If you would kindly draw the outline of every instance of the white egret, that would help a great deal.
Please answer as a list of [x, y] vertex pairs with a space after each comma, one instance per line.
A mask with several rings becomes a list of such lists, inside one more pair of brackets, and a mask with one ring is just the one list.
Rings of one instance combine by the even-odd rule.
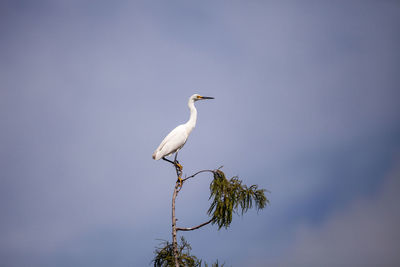
[[[197, 111], [193, 103], [199, 100], [211, 99], [215, 99], [212, 97], [206, 97], [195, 94], [190, 97], [188, 102], [188, 106], [190, 110], [190, 117], [188, 121], [184, 124], [179, 125], [174, 129], [166, 136], [158, 147], [154, 152], [152, 156], [154, 160], [162, 159], [171, 163], [180, 171], [182, 170], [182, 167], [177, 160], [177, 155], [179, 150], [183, 147], [187, 140], [190, 134], [195, 127], [197, 118]], [[175, 153], [175, 157], [174, 162], [164, 157], [171, 155], [171, 154]], [[178, 180], [181, 186], [182, 184], [182, 180], [179, 174], [178, 176]]]

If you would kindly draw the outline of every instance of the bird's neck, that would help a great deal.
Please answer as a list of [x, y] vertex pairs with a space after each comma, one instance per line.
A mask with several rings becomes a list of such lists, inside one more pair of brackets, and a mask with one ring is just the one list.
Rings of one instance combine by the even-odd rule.
[[187, 127], [190, 133], [193, 129], [194, 129], [196, 124], [197, 118], [197, 111], [194, 105], [194, 103], [193, 101], [189, 101], [188, 106], [190, 110], [190, 117], [186, 124]]

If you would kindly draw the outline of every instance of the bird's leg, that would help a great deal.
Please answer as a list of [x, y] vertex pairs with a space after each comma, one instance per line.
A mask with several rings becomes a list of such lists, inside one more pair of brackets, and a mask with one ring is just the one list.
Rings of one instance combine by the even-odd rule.
[[169, 162], [175, 166], [177, 175], [178, 177], [177, 183], [179, 184], [179, 187], [182, 187], [183, 183], [183, 179], [181, 178], [182, 174], [182, 170], [183, 168], [181, 164], [179, 164], [179, 163], [176, 158], [177, 158], [177, 155], [175, 155], [175, 157], [174, 161], [172, 161], [164, 157], [162, 157], [162, 159], [168, 162]]
[[182, 166], [177, 159], [178, 152], [178, 150], [175, 154], [174, 164], [176, 168], [178, 168], [181, 172], [183, 168]]
[[171, 163], [171, 164], [175, 165], [175, 162], [172, 161], [164, 157], [161, 158], [166, 161]]
[[177, 184], [179, 184], [179, 187], [182, 188], [183, 182], [182, 177], [181, 179], [182, 174], [182, 170], [183, 168], [181, 164], [180, 165], [177, 159], [178, 151], [175, 153], [174, 164], [176, 168], [177, 175], [178, 177]]
[[176, 160], [176, 156], [175, 159], [175, 161], [172, 161], [164, 157], [162, 157], [162, 159], [174, 165], [175, 167], [176, 168], [180, 170], [180, 172], [183, 168], [181, 164]]

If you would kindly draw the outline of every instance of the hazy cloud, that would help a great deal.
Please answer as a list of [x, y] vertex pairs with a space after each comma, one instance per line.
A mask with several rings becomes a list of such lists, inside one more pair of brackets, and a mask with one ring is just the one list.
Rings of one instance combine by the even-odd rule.
[[296, 233], [296, 237], [293, 255], [288, 258], [292, 263], [299, 263], [310, 266], [350, 266], [367, 265], [376, 266], [380, 265], [389, 266], [397, 266], [400, 262], [400, 257], [398, 253], [400, 246], [400, 233], [397, 228], [400, 222], [400, 211], [397, 205], [400, 201], [398, 193], [400, 186], [400, 165], [397, 161], [397, 164], [385, 178], [384, 183], [377, 193], [358, 198], [351, 202], [347, 208], [331, 214], [321, 225], [316, 226], [304, 224], [299, 227]]
[[[194, 93], [215, 96], [215, 101], [196, 103], [199, 113], [198, 124], [179, 156], [186, 174], [202, 168], [216, 168], [223, 164], [228, 175], [239, 175], [247, 183], [255, 183], [271, 191], [271, 206], [259, 214], [251, 213], [233, 223], [231, 231], [218, 232], [214, 227], [187, 235], [196, 255], [212, 260], [218, 258], [230, 265], [246, 263], [258, 253], [278, 262], [287, 256], [290, 249], [304, 243], [311, 249], [318, 238], [331, 239], [330, 231], [347, 241], [343, 232], [369, 213], [356, 198], [371, 202], [371, 223], [390, 226], [397, 220], [384, 213], [377, 220], [378, 207], [387, 203], [382, 192], [375, 202], [367, 198], [389, 178], [383, 179], [399, 149], [400, 110], [398, 32], [399, 4], [395, 2], [355, 1], [340, 4], [280, 2], [229, 3], [138, 2], [50, 1], [2, 1], [0, 9], [0, 173], [0, 264], [11, 266], [142, 266], [150, 262], [157, 238], [170, 238], [170, 200], [175, 171], [167, 164], [153, 161], [150, 156], [162, 139], [172, 128], [188, 119], [187, 98]], [[206, 218], [209, 177], [205, 176], [192, 184], [186, 184], [178, 204], [179, 222], [186, 225], [197, 224]], [[292, 259], [300, 259], [310, 251], [296, 249]], [[238, 239], [248, 245], [248, 251], [244, 252]], [[321, 252], [320, 262], [332, 255]], [[388, 232], [377, 236], [383, 243]], [[377, 230], [367, 224], [366, 229]]]

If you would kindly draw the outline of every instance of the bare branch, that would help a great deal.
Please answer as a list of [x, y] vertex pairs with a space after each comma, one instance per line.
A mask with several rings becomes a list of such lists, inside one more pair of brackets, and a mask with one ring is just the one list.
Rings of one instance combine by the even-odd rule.
[[204, 172], [209, 172], [214, 173], [214, 170], [203, 170], [199, 171], [196, 173], [190, 176], [186, 177], [184, 177], [186, 178], [182, 180], [185, 181], [196, 176], [197, 175]]
[[175, 200], [179, 191], [178, 190], [178, 184], [176, 184], [174, 190], [172, 200], [172, 238], [173, 242], [172, 243], [174, 260], [175, 264], [175, 267], [179, 267], [178, 258], [178, 254], [177, 235], [176, 225], [175, 206]]
[[177, 227], [176, 230], [177, 231], [190, 231], [198, 229], [212, 222], [213, 220], [214, 219], [210, 219], [210, 220], [197, 226], [189, 228], [181, 228]]

